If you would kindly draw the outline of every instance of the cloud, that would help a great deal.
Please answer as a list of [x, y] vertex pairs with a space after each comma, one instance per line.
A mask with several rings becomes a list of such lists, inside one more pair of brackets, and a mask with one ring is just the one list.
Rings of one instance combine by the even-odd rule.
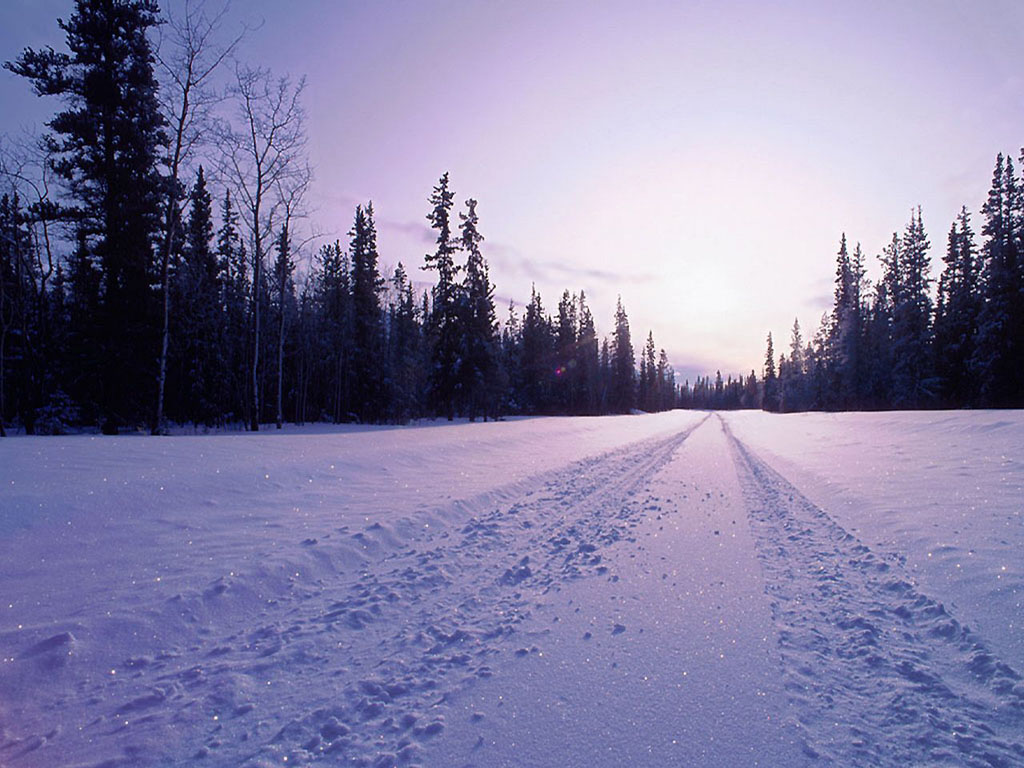
[[383, 231], [391, 232], [399, 234], [416, 241], [425, 244], [432, 244], [436, 241], [436, 236], [432, 229], [424, 223], [413, 221], [397, 221], [385, 219], [378, 219], [378, 227]]

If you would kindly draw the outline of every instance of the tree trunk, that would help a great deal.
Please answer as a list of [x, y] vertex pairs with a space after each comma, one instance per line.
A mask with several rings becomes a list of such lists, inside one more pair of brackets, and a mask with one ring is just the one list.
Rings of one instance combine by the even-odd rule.
[[276, 425], [277, 429], [282, 429], [283, 423], [282, 395], [283, 381], [283, 357], [285, 321], [284, 316], [284, 292], [282, 285], [281, 298], [281, 309], [279, 315], [279, 330], [277, 362], [277, 380]]

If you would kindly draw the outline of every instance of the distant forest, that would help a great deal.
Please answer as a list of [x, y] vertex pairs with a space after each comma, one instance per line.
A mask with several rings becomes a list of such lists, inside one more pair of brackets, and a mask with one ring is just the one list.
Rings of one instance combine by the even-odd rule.
[[[74, 14], [59, 23], [70, 52], [28, 49], [3, 67], [26, 79], [37, 94], [61, 102], [41, 138], [27, 146], [0, 144], [0, 427], [42, 434], [77, 429], [166, 431], [172, 423], [214, 428], [308, 421], [399, 423], [422, 417], [498, 418], [511, 414], [602, 414], [677, 408], [853, 409], [1024, 405], [1024, 193], [1011, 161], [1000, 156], [984, 213], [984, 241], [979, 251], [966, 207], [951, 228], [945, 264], [933, 305], [927, 240], [919, 211], [881, 255], [884, 276], [869, 286], [859, 245], [850, 254], [843, 237], [837, 261], [835, 308], [808, 344], [795, 323], [788, 353], [776, 360], [771, 334], [762, 376], [704, 377], [681, 384], [650, 333], [635, 353], [626, 311], [619, 300], [610, 335], [600, 339], [584, 292], [563, 292], [554, 313], [545, 310], [538, 292], [499, 323], [475, 199], [457, 205], [446, 173], [433, 188], [423, 209], [437, 239], [421, 264], [436, 275], [434, 286], [418, 294], [401, 262], [390, 275], [381, 274], [373, 203], [357, 206], [347, 239], [320, 246], [306, 271], [295, 267], [310, 242], [296, 239], [312, 174], [306, 156], [304, 83], [232, 62], [239, 39], [224, 39], [221, 17], [194, 12], [180, 19], [164, 18], [153, 0], [77, 0]], [[213, 83], [230, 80], [226, 93]]]

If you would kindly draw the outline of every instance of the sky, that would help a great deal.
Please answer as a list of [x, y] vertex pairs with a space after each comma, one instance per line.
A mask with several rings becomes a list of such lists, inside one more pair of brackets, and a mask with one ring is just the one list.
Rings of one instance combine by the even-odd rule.
[[[978, 218], [998, 151], [1018, 156], [1024, 135], [1024, 4], [1017, 2], [632, 2], [332, 1], [248, 2], [233, 3], [228, 26], [254, 25], [238, 52], [239, 58], [296, 77], [305, 75], [310, 158], [317, 175], [309, 198], [311, 226], [331, 240], [348, 232], [355, 204], [372, 200], [378, 220], [380, 261], [390, 269], [400, 261], [424, 282], [433, 276], [417, 271], [434, 242], [426, 220], [428, 195], [442, 173], [449, 172], [459, 211], [468, 197], [477, 199], [484, 250], [500, 302], [525, 303], [534, 284], [551, 312], [564, 290], [585, 291], [601, 335], [610, 332], [617, 295], [623, 299], [638, 350], [650, 329], [682, 377], [760, 371], [769, 330], [784, 349], [795, 317], [810, 338], [831, 302], [835, 255], [842, 232], [868, 254], [869, 275], [877, 274], [876, 256], [919, 204], [932, 245], [933, 276], [938, 276], [948, 228], [963, 204]], [[0, 5], [0, 58], [11, 59], [25, 46], [64, 45], [54, 19], [70, 15], [71, 0], [4, 0]], [[26, 83], [4, 71], [0, 76], [0, 133], [14, 134], [41, 124], [58, 105], [33, 97]]]

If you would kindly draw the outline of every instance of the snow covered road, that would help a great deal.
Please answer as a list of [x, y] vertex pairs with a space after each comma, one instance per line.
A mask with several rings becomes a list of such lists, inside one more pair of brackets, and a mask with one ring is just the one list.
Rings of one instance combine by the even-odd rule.
[[[862, 540], [836, 519], [879, 502], [854, 498], [848, 484], [830, 496], [818, 455], [802, 461], [799, 444], [772, 437], [755, 415], [678, 412], [645, 418], [523, 420], [495, 424], [317, 434], [92, 440], [85, 438], [14, 439], [0, 443], [0, 766], [249, 765], [1024, 765], [1024, 688], [1012, 644], [967, 627], [938, 581], [920, 584], [914, 564], [923, 555], [891, 543]], [[996, 560], [1017, 557], [1024, 540], [1020, 527], [998, 532], [1006, 550], [982, 535]], [[1010, 441], [1024, 432], [1019, 414], [1012, 415]], [[797, 445], [781, 458], [764, 447]]]

